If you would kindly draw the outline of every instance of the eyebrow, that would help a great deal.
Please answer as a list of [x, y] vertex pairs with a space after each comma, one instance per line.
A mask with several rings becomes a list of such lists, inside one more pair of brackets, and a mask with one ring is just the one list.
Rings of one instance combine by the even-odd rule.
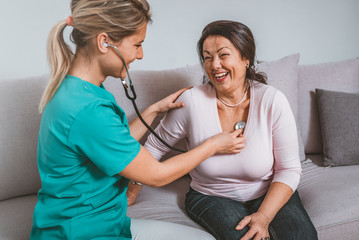
[[[232, 50], [228, 47], [224, 46], [225, 47], [221, 47], [221, 48], [217, 50], [217, 53], [224, 49], [225, 48], [230, 49], [228, 50]], [[206, 53], [210, 54], [210, 52], [206, 50], [203, 50], [204, 53]]]

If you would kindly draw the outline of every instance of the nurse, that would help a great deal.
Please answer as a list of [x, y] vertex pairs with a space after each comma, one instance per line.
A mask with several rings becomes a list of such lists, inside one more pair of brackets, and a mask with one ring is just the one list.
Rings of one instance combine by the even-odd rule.
[[[30, 239], [201, 239], [205, 233], [189, 227], [169, 223], [141, 220], [132, 220], [126, 216], [127, 208], [126, 190], [130, 179], [137, 182], [156, 187], [167, 184], [181, 177], [193, 169], [203, 161], [216, 153], [238, 153], [243, 147], [244, 139], [240, 129], [230, 133], [220, 133], [204, 141], [191, 151], [174, 157], [164, 162], [158, 162], [138, 141], [147, 130], [137, 118], [130, 125], [123, 110], [116, 103], [112, 94], [105, 90], [102, 84], [107, 76], [126, 78], [125, 66], [113, 48], [108, 48], [105, 44], [111, 44], [117, 47], [123, 55], [127, 68], [134, 60], [143, 58], [142, 44], [146, 34], [147, 23], [151, 21], [149, 4], [144, 0], [72, 0], [71, 5], [72, 16], [54, 26], [48, 38], [48, 57], [51, 69], [51, 79], [43, 95], [40, 105], [42, 117], [38, 140], [38, 166], [42, 184], [34, 212]], [[173, 103], [184, 90], [180, 90], [147, 108], [142, 114], [149, 125], [157, 115], [170, 109], [184, 107], [183, 103]], [[64, 31], [68, 26], [72, 26], [71, 39], [77, 48], [74, 54], [65, 42], [63, 36]]]

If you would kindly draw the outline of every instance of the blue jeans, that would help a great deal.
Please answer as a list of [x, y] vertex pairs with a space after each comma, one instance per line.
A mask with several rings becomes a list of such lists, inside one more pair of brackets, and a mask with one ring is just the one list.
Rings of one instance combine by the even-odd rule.
[[[198, 223], [210, 233], [218, 240], [239, 240], [249, 229], [248, 225], [242, 230], [238, 231], [234, 229], [244, 217], [253, 213], [257, 212], [265, 196], [246, 202], [240, 202], [230, 199], [221, 197], [205, 195], [198, 192], [191, 188], [186, 196], [185, 204], [185, 208], [189, 216]], [[280, 210], [270, 224], [268, 230], [270, 234], [271, 240], [316, 240], [318, 239], [316, 230], [302, 204], [297, 190], [289, 200]]]

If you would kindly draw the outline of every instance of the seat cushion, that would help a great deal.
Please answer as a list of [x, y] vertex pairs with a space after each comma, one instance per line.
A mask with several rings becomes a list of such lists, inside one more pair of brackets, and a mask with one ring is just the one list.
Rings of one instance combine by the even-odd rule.
[[[310, 162], [302, 165], [303, 173], [298, 189], [302, 202], [310, 217], [314, 225], [318, 231], [319, 239], [331, 240], [342, 239], [359, 239], [359, 185], [357, 184], [359, 181], [359, 165], [334, 167], [322, 167]], [[313, 159], [314, 162], [323, 163], [323, 155], [309, 155], [308, 158]]]
[[2, 201], [0, 201], [0, 240], [24, 240], [29, 239], [30, 234], [32, 225], [33, 211], [37, 201], [37, 193], [32, 195], [24, 196]]
[[[302, 164], [303, 170], [303, 175], [298, 190], [303, 204], [317, 229], [320, 240], [335, 240], [340, 239], [353, 240], [359, 239], [359, 204], [359, 187], [357, 183], [359, 182], [359, 165], [351, 166], [331, 167], [327, 168], [315, 165], [322, 162], [323, 155], [310, 155], [309, 157], [314, 163], [311, 162]], [[189, 187], [190, 177], [187, 175], [168, 185], [159, 188], [155, 188], [144, 186], [137, 200], [136, 204], [128, 208], [128, 216], [134, 218], [162, 220], [202, 229], [199, 225], [192, 221], [186, 214], [184, 208], [184, 199]], [[0, 201], [0, 239], [10, 240], [14, 239], [19, 240], [28, 238], [31, 230], [33, 210], [37, 200], [36, 194], [27, 196], [15, 198], [10, 200]]]
[[151, 219], [165, 221], [169, 222], [182, 224], [188, 226], [202, 229], [200, 226], [189, 218], [186, 213], [184, 207], [185, 196], [189, 189], [189, 186], [191, 179], [189, 175], [185, 175], [185, 176], [177, 180], [172, 183], [165, 186], [159, 188], [155, 188], [147, 186], [144, 186], [134, 205], [128, 207], [128, 216], [132, 218]]
[[[318, 232], [319, 240], [329, 240], [346, 239], [350, 240], [359, 239], [359, 204], [359, 186], [355, 183], [359, 182], [359, 165], [353, 166], [333, 167], [327, 168], [316, 164], [312, 162], [323, 163], [323, 155], [310, 155], [309, 158], [314, 160], [302, 164], [303, 170], [303, 174], [298, 189], [302, 202]], [[190, 176], [186, 176], [170, 184], [160, 188], [155, 188], [144, 186], [137, 200], [136, 204], [128, 208], [128, 215], [133, 218], [154, 219], [183, 224], [188, 226], [202, 228], [188, 217], [184, 209], [184, 200], [190, 184]]]

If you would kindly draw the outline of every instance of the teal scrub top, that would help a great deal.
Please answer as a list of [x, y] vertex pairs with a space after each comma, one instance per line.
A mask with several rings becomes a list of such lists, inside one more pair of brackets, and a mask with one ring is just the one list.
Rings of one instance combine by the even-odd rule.
[[127, 208], [127, 202], [126, 191], [129, 180], [118, 174], [136, 157], [141, 147], [139, 143], [131, 136], [125, 113], [116, 103], [112, 94], [105, 90], [103, 86], [100, 87], [67, 74], [58, 90], [43, 112], [38, 139], [38, 167], [42, 185], [38, 193], [38, 201], [34, 210], [31, 240], [40, 239], [131, 239], [130, 224], [130, 218], [126, 216]]

